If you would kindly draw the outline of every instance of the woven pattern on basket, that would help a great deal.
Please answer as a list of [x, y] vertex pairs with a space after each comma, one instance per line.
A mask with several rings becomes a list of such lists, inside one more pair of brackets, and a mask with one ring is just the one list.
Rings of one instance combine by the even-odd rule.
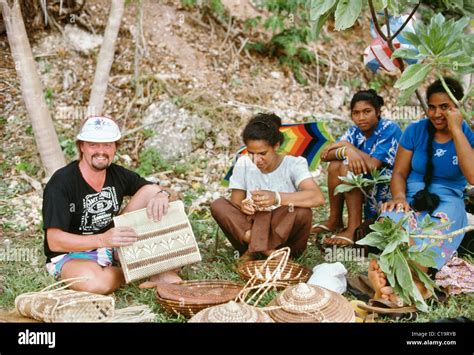
[[349, 303], [343, 296], [322, 287], [300, 283], [301, 284], [289, 287], [280, 293], [268, 306], [270, 316], [277, 322], [355, 322], [355, 317], [354, 310]]
[[[250, 261], [240, 264], [237, 268], [237, 272], [243, 279], [248, 280], [254, 275], [259, 282], [263, 282], [269, 279], [274, 272], [280, 261], [274, 260], [266, 261], [266, 265], [264, 266], [265, 260], [260, 260], [258, 261]], [[307, 281], [311, 275], [312, 271], [309, 269], [301, 265], [294, 262], [288, 261], [283, 269], [277, 276], [279, 285], [276, 288], [284, 288], [287, 286]]]
[[114, 312], [115, 302], [113, 297], [94, 294], [86, 292], [62, 289], [55, 290], [45, 290], [37, 292], [32, 292], [19, 295], [15, 300], [15, 307], [17, 312], [22, 316], [35, 319], [39, 321], [51, 323], [62, 322], [104, 322], [110, 319], [114, 316]]
[[184, 281], [177, 284], [166, 284], [157, 286], [157, 301], [168, 313], [180, 314], [188, 318], [193, 316], [202, 310], [206, 308], [227, 302], [236, 298], [243, 286], [234, 282], [218, 280], [196, 280], [194, 281]]
[[244, 303], [237, 303], [231, 300], [230, 302], [204, 309], [198, 313], [189, 320], [190, 323], [273, 323], [273, 320], [261, 310], [257, 308]]
[[119, 257], [124, 274], [127, 283], [197, 262], [201, 261], [201, 257], [191, 225], [184, 209], [184, 205], [182, 201], [169, 202], [168, 212], [160, 221], [156, 222], [147, 218], [146, 209], [142, 209], [115, 217], [114, 222], [116, 227], [125, 226], [134, 228], [138, 235], [138, 241], [130, 246], [118, 248]]

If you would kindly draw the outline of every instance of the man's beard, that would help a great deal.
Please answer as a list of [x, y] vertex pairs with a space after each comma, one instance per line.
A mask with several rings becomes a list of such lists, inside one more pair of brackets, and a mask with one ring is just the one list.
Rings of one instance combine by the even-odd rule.
[[[91, 164], [93, 168], [100, 171], [106, 169], [110, 164], [110, 159], [108, 155], [102, 154], [94, 154], [91, 158]], [[93, 159], [96, 158], [99, 157], [103, 157], [107, 158], [107, 161], [99, 163], [98, 164], [96, 160]]]

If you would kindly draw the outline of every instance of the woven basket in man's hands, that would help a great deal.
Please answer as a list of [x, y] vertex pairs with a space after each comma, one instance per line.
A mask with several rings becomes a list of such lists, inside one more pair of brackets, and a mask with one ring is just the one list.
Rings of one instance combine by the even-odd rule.
[[[256, 261], [250, 261], [237, 265], [237, 272], [244, 280], [248, 280], [255, 275], [260, 283], [270, 279], [275, 270], [279, 264], [279, 260], [267, 260], [267, 265], [264, 267], [265, 260], [260, 260]], [[294, 262], [288, 261], [283, 270], [278, 276], [278, 281], [277, 288], [283, 289], [287, 286], [296, 284], [307, 281], [312, 274], [312, 270]]]
[[175, 284], [166, 284], [158, 285], [156, 295], [158, 303], [169, 313], [180, 314], [187, 318], [189, 318], [206, 308], [227, 302], [236, 298], [244, 286], [236, 282], [217, 280], [196, 280], [194, 281], [185, 281]]

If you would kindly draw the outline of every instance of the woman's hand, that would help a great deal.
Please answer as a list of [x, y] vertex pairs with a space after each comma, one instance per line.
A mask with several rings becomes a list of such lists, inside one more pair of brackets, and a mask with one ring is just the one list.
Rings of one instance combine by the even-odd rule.
[[255, 214], [255, 208], [251, 199], [245, 199], [241, 202], [240, 206], [242, 213], [243, 213], [247, 215], [251, 215]]
[[332, 143], [327, 146], [322, 152], [321, 155], [321, 159], [323, 160], [327, 159], [327, 157], [330, 151], [342, 147], [346, 146], [347, 147], [352, 146], [349, 142], [345, 141], [341, 141], [333, 143]]
[[457, 107], [449, 107], [445, 113], [445, 116], [447, 121], [448, 129], [452, 132], [456, 130], [462, 130], [462, 127], [463, 117], [461, 113]]
[[396, 212], [405, 212], [405, 213], [409, 212], [411, 208], [409, 204], [406, 200], [405, 198], [397, 198], [386, 202], [381, 205], [381, 212], [389, 212], [393, 211], [394, 208], [396, 208]]
[[275, 204], [276, 202], [276, 196], [275, 192], [266, 190], [257, 190], [251, 192], [253, 202], [257, 207], [264, 208], [269, 207]]
[[346, 151], [346, 157], [348, 161], [348, 167], [350, 171], [357, 175], [362, 174], [367, 174], [368, 170], [367, 166], [365, 162], [361, 156], [359, 155], [355, 149], [347, 148]]

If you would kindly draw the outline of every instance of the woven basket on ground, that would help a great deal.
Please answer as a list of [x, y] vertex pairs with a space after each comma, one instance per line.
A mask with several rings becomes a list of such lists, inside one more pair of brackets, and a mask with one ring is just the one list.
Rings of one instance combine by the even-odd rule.
[[[238, 274], [245, 280], [249, 280], [252, 276], [256, 276], [257, 282], [264, 282], [270, 279], [272, 274], [280, 262], [277, 260], [260, 260], [258, 261], [249, 261], [238, 265], [237, 270]], [[278, 277], [278, 284], [277, 288], [284, 289], [285, 287], [307, 281], [313, 272], [310, 269], [291, 261], [288, 261]], [[265, 261], [266, 265], [264, 266]]]
[[[107, 296], [86, 292], [70, 290], [66, 288], [77, 282], [85, 282], [85, 278], [80, 277], [71, 279], [62, 280], [37, 292], [31, 292], [22, 294], [16, 297], [15, 302], [15, 311], [0, 312], [0, 322], [22, 322], [34, 320], [40, 322], [128, 322], [150, 322], [154, 321], [156, 317], [148, 306], [144, 305], [133, 306], [117, 310], [115, 308], [115, 299], [111, 296]], [[55, 289], [61, 282], [66, 285]]]
[[355, 317], [354, 310], [346, 299], [339, 294], [319, 286], [309, 285], [300, 282], [300, 284], [289, 287], [283, 291], [268, 305], [269, 311], [269, 315], [277, 322], [287, 323], [288, 322], [355, 322]]
[[237, 303], [231, 300], [230, 302], [205, 309], [198, 313], [188, 321], [192, 323], [273, 323], [273, 320], [261, 310], [255, 307], [242, 303]]
[[202, 310], [206, 308], [234, 300], [242, 289], [243, 285], [235, 282], [218, 280], [196, 280], [194, 281], [185, 281], [175, 284], [162, 284], [157, 286], [157, 301], [168, 313], [180, 314], [188, 318], [193, 316]]

